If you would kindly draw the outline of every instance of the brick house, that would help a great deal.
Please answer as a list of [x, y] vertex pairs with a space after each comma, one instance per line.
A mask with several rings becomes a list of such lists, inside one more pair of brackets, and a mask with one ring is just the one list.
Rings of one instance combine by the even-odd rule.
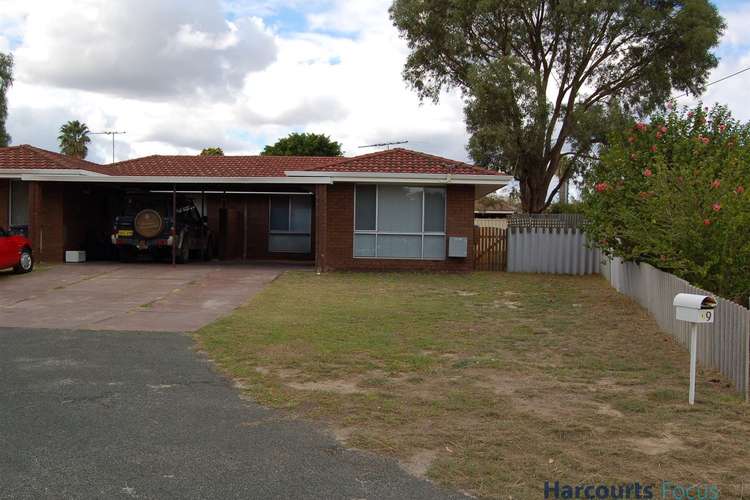
[[[0, 148], [0, 226], [23, 229], [31, 239], [37, 260], [62, 262], [65, 250], [86, 250], [91, 257], [105, 256], [118, 204], [129, 190], [172, 196], [193, 196], [217, 239], [217, 252], [221, 259], [290, 259], [314, 261], [319, 270], [342, 269], [419, 269], [469, 271], [472, 266], [474, 200], [508, 184], [510, 176], [456, 161], [400, 148], [353, 157], [189, 156], [148, 156], [104, 166], [26, 145]], [[450, 238], [466, 238], [467, 257], [449, 256]]]

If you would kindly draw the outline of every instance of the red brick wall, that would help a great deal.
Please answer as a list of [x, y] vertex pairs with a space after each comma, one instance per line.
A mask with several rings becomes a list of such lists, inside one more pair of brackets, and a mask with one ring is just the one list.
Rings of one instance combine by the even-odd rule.
[[353, 259], [354, 184], [335, 184], [327, 187], [327, 211], [325, 237], [325, 243], [319, 246], [319, 252], [323, 251], [322, 268], [328, 270], [336, 269], [385, 270], [426, 270], [467, 272], [472, 270], [474, 195], [474, 187], [469, 185], [450, 185], [447, 189], [447, 210], [446, 229], [447, 237], [453, 236], [466, 237], [468, 241], [468, 258], [448, 258], [443, 261], [435, 261], [403, 259]]
[[10, 179], [0, 179], [0, 227], [8, 229], [7, 228], [9, 221], [9, 201]]
[[37, 261], [60, 262], [64, 259], [64, 242], [65, 238], [64, 221], [64, 183], [52, 183], [30, 182], [29, 211], [29, 236], [32, 241], [32, 247]]

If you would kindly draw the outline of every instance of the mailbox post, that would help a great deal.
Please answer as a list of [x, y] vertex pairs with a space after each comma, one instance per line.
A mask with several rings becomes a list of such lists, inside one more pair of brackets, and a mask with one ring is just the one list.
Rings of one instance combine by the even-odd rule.
[[675, 296], [673, 303], [676, 310], [676, 319], [691, 323], [690, 336], [690, 377], [689, 400], [690, 405], [694, 405], [695, 394], [697, 354], [697, 325], [701, 323], [705, 324], [714, 322], [714, 313], [717, 303], [714, 297], [710, 296], [681, 293]]

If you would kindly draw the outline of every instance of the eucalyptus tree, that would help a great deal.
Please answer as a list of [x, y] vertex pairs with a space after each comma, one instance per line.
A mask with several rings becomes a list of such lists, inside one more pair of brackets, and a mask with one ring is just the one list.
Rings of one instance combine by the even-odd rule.
[[710, 71], [719, 62], [710, 50], [717, 45], [725, 25], [715, 6], [706, 0], [550, 0], [395, 0], [390, 9], [391, 19], [410, 48], [403, 75], [422, 99], [439, 100], [444, 89], [459, 88], [465, 99], [466, 126], [471, 135], [468, 149], [475, 162], [512, 173], [519, 182], [523, 210], [538, 213], [550, 205], [559, 187], [549, 189], [555, 175], [565, 181], [584, 166], [613, 124], [621, 124], [626, 117], [644, 115], [663, 106], [673, 90], [701, 94]]

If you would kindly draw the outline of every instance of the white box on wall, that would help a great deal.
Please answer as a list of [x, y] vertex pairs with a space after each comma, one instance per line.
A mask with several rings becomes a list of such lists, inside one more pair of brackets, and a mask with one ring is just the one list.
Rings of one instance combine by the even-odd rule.
[[86, 251], [65, 251], [65, 263], [81, 263], [86, 262]]
[[468, 250], [468, 241], [466, 237], [450, 237], [449, 242], [448, 257], [466, 258]]

